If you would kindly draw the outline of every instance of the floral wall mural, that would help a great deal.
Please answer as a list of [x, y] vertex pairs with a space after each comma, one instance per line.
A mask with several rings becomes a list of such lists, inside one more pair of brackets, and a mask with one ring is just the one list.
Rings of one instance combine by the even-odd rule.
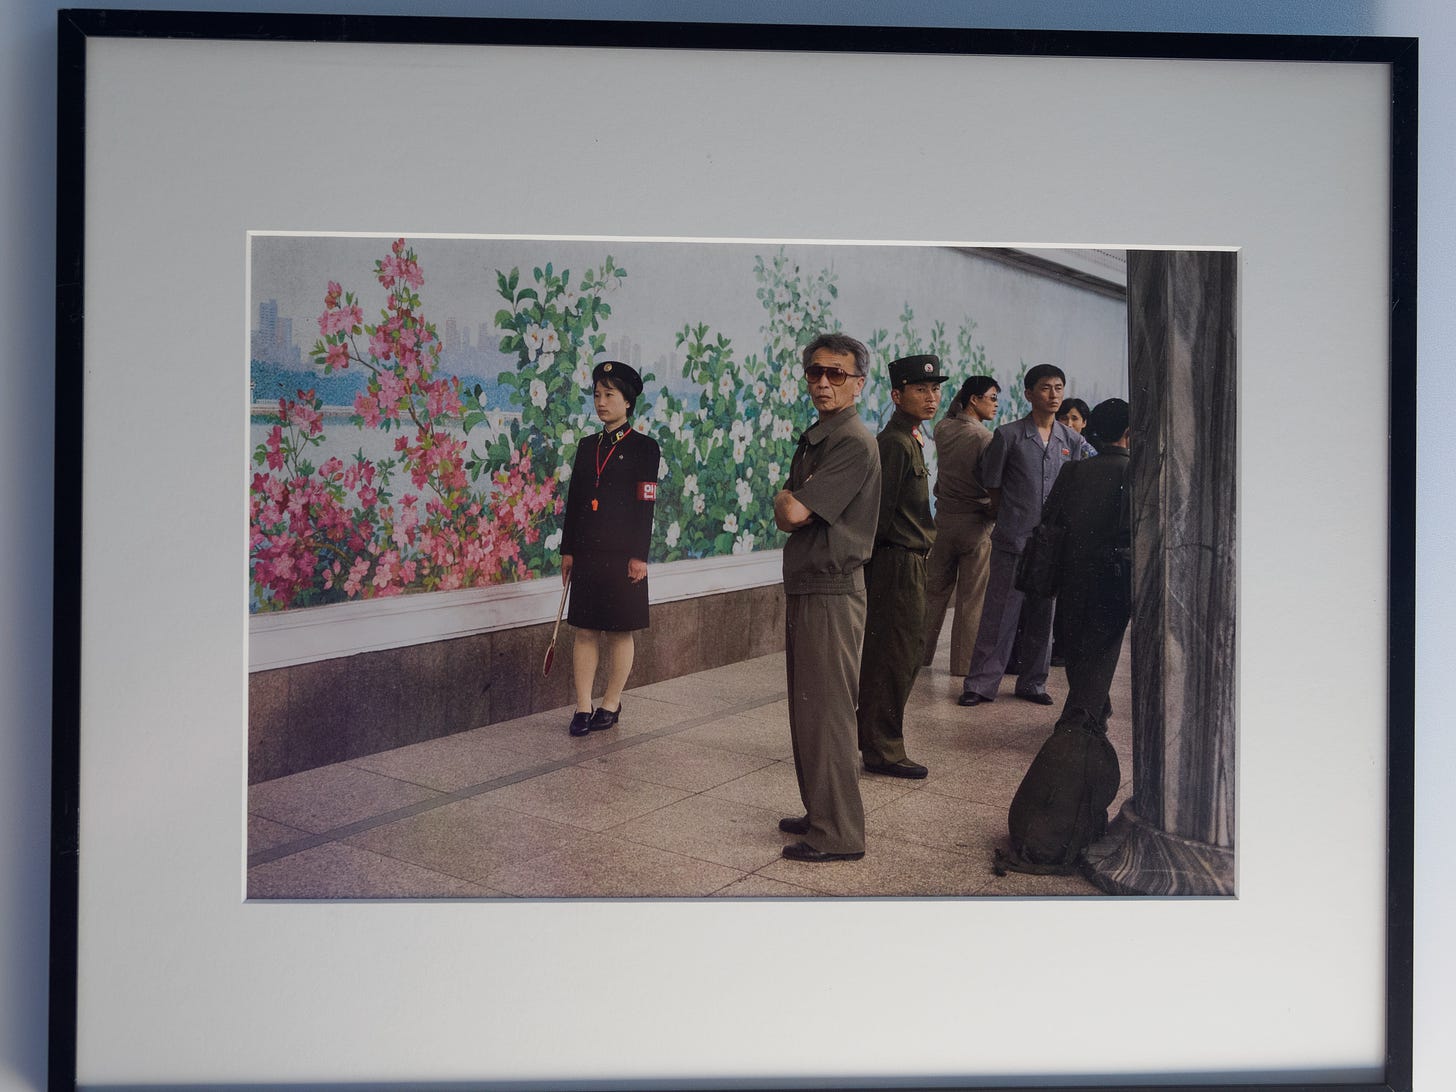
[[[251, 485], [250, 490], [250, 610], [257, 612], [528, 580], [556, 571], [561, 516], [575, 445], [599, 426], [588, 400], [594, 362], [626, 354], [614, 328], [613, 304], [629, 297], [635, 276], [619, 256], [625, 246], [650, 265], [653, 245], [534, 241], [540, 264], [490, 262], [489, 240], [471, 240], [484, 260], [470, 267], [495, 303], [474, 337], [451, 316], [442, 330], [434, 293], [462, 298], [447, 269], [438, 274], [409, 240], [353, 239], [353, 254], [372, 246], [374, 258], [319, 274], [313, 287], [315, 339], [297, 347], [277, 297], [307, 299], [310, 261], [266, 260], [261, 240], [254, 240]], [[800, 351], [820, 331], [845, 329], [866, 342], [881, 378], [885, 362], [909, 353], [936, 352], [951, 375], [998, 374], [1005, 420], [1024, 414], [1019, 381], [1027, 362], [994, 368], [970, 311], [917, 316], [909, 285], [899, 286], [894, 320], [870, 329], [844, 327], [840, 264], [830, 247], [811, 247], [808, 262], [791, 246], [733, 246], [712, 256], [753, 289], [731, 332], [714, 327], [714, 301], [722, 280], [710, 275], [692, 313], [658, 316], [673, 344], [670, 357], [638, 365], [646, 383], [633, 423], [658, 441], [662, 451], [652, 563], [780, 548], [770, 503], [786, 474], [799, 435], [814, 417], [799, 372]], [[860, 411], [875, 429], [892, 408], [883, 379], [867, 383]], [[588, 261], [565, 261], [553, 251], [594, 252]], [[294, 254], [310, 240], [289, 239]]]

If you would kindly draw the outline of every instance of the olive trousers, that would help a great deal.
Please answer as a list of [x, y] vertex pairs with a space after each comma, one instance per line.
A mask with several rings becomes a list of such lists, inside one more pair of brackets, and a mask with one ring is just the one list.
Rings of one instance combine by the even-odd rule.
[[859, 750], [866, 764], [893, 764], [906, 758], [904, 739], [904, 710], [921, 664], [924, 639], [926, 592], [926, 559], [921, 555], [897, 547], [877, 547], [866, 568], [867, 610], [863, 651], [860, 665], [857, 718]]

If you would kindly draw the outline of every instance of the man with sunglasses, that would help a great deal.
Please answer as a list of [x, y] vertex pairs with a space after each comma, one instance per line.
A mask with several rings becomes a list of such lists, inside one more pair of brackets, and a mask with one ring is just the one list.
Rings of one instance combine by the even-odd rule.
[[804, 375], [818, 419], [800, 438], [786, 484], [774, 497], [775, 524], [789, 535], [782, 554], [786, 611], [785, 649], [790, 730], [797, 777], [806, 815], [782, 818], [779, 829], [802, 839], [783, 847], [784, 858], [809, 862], [860, 859], [864, 854], [864, 811], [859, 791], [856, 705], [866, 612], [865, 567], [874, 545], [880, 495], [880, 459], [875, 438], [861, 420], [855, 404], [866, 382], [869, 354], [862, 342], [839, 333], [819, 335], [802, 352]]
[[888, 365], [895, 411], [877, 438], [881, 469], [881, 495], [873, 555], [866, 567], [867, 605], [866, 636], [861, 663], [857, 718], [860, 750], [866, 772], [898, 778], [924, 779], [928, 769], [907, 757], [904, 739], [904, 709], [919, 668], [924, 639], [927, 558], [937, 535], [929, 504], [928, 473], [922, 452], [924, 423], [934, 417], [939, 406], [941, 386], [949, 377], [939, 373], [940, 359], [933, 355], [915, 355], [896, 360]]

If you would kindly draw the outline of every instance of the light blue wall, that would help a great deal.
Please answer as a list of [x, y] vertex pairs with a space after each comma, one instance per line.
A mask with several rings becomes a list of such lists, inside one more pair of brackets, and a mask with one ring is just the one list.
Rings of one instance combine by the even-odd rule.
[[[1456, 761], [1448, 696], [1437, 684], [1456, 657], [1456, 581], [1450, 581], [1449, 543], [1456, 534], [1456, 467], [1443, 442], [1456, 412], [1449, 347], [1456, 343], [1456, 262], [1456, 192], [1452, 118], [1456, 116], [1456, 17], [1448, 0], [1290, 0], [1274, 3], [1239, 0], [1176, 4], [1154, 0], [907, 0], [889, 5], [866, 0], [698, 0], [691, 4], [652, 0], [375, 1], [292, 5], [294, 11], [386, 14], [736, 21], [1193, 32], [1422, 35], [1420, 345], [1425, 377], [1420, 390], [1421, 604], [1418, 616], [1418, 743], [1422, 772], [1417, 793], [1422, 855], [1417, 916], [1417, 1088], [1435, 1092], [1456, 1069], [1456, 1045], [1447, 1028], [1456, 1003], [1456, 952], [1444, 910], [1453, 895], [1451, 838], [1456, 813], [1445, 777]], [[0, 328], [6, 335], [0, 408], [0, 612], [0, 924], [0, 1089], [35, 1089], [44, 1085], [48, 843], [51, 491], [48, 456], [53, 444], [54, 388], [52, 358], [55, 5], [32, 0], [2, 0], [0, 14], [0, 191], [6, 259], [0, 263]], [[131, 0], [134, 8], [268, 11], [282, 4], [193, 0], [176, 6]]]

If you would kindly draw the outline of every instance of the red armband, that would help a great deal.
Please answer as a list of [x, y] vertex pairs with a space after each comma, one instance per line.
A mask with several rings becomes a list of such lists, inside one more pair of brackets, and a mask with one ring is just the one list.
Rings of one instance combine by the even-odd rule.
[[655, 501], [657, 494], [657, 489], [658, 483], [653, 481], [638, 482], [636, 495], [638, 500], [643, 501]]

